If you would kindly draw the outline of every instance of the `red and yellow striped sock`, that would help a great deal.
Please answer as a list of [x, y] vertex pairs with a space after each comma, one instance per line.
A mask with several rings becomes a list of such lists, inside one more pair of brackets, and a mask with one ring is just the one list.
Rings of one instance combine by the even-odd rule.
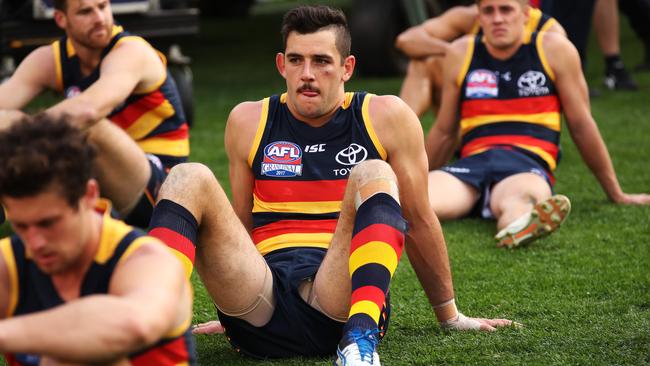
[[156, 206], [152, 215], [149, 231], [148, 235], [159, 239], [167, 245], [173, 253], [182, 263], [186, 274], [189, 279], [193, 270], [195, 255], [195, 250], [198, 234], [198, 223], [192, 214], [182, 206], [170, 200], [162, 199]]
[[385, 311], [386, 299], [391, 278], [399, 262], [404, 244], [405, 233], [407, 225], [401, 214], [401, 208], [395, 199], [387, 193], [377, 193], [369, 198], [359, 206], [357, 211], [351, 244], [349, 264], [352, 286], [351, 308], [344, 332], [348, 331], [354, 328], [369, 329], [377, 328], [381, 314]]

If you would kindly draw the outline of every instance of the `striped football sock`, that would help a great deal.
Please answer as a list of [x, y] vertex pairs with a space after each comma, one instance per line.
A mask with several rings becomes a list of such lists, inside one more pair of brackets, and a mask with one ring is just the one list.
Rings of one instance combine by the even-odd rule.
[[186, 274], [189, 279], [193, 270], [195, 255], [195, 250], [198, 234], [198, 223], [192, 214], [184, 207], [170, 200], [162, 199], [155, 207], [152, 216], [149, 228], [149, 235], [159, 239], [170, 247], [171, 251], [177, 256], [183, 265]]
[[401, 214], [401, 208], [397, 202], [391, 195], [382, 192], [374, 195], [361, 204], [357, 210], [350, 250], [349, 268], [351, 276], [352, 288], [351, 306], [348, 320], [344, 328], [344, 333], [355, 328], [368, 329], [376, 329], [385, 304], [391, 278], [399, 262], [403, 250], [406, 227], [406, 223]]

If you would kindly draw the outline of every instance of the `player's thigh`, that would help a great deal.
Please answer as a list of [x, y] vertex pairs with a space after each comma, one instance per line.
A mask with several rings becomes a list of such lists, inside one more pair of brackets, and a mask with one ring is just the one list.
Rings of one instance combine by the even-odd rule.
[[444, 220], [456, 219], [467, 215], [471, 210], [479, 198], [480, 194], [477, 189], [457, 178], [451, 174], [441, 170], [429, 171], [428, 184], [429, 203], [439, 219]]
[[267, 264], [254, 245], [249, 234], [235, 213], [225, 192], [212, 172], [207, 166], [196, 163], [185, 163], [174, 166], [160, 189], [159, 198], [174, 201], [189, 211], [200, 225], [196, 250], [196, 268], [203, 282], [216, 304], [228, 309], [241, 308], [249, 305], [258, 295], [269, 272]]

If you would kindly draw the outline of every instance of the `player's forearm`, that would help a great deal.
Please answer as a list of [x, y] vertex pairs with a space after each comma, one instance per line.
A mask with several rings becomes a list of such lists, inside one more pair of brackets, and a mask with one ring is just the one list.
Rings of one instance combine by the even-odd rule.
[[413, 224], [409, 220], [409, 229], [406, 248], [409, 259], [424, 290], [431, 305], [434, 306], [454, 298], [454, 293], [452, 277], [449, 263], [447, 250], [440, 226], [436, 219], [436, 222], [427, 227], [419, 227]]
[[26, 114], [19, 110], [6, 110], [0, 109], [0, 132], [5, 130], [12, 126], [16, 122], [27, 116]]
[[38, 354], [70, 362], [104, 362], [118, 358], [154, 342], [160, 334], [141, 320], [138, 312], [129, 303], [111, 296], [97, 295], [74, 301], [47, 311], [11, 318], [0, 322], [0, 352], [25, 353]]
[[97, 106], [95, 102], [84, 96], [77, 96], [63, 101], [47, 109], [45, 112], [50, 115], [56, 118], [61, 118], [65, 117], [68, 122], [82, 129], [90, 128], [103, 116], [107, 115], [110, 111], [108, 108], [101, 108], [101, 106]]
[[413, 29], [412, 31], [408, 30], [397, 37], [395, 46], [410, 58], [423, 58], [431, 56], [444, 56], [450, 43], [443, 40], [431, 37], [426, 32]]
[[623, 194], [614, 169], [612, 161], [606, 146], [597, 128], [588, 125], [573, 133], [573, 137], [583, 159], [598, 181], [609, 199], [614, 202], [619, 202], [622, 198]]
[[450, 159], [457, 142], [457, 138], [455, 136], [448, 134], [443, 134], [436, 130], [432, 129], [427, 136], [425, 147], [429, 164], [429, 170], [434, 170], [439, 168], [446, 164]]

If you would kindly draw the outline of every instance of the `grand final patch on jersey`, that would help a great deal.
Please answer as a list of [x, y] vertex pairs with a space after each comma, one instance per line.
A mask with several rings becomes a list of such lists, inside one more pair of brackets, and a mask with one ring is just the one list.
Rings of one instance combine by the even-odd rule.
[[278, 141], [268, 144], [264, 149], [264, 157], [261, 166], [261, 174], [263, 175], [275, 177], [292, 177], [302, 175], [302, 170], [303, 166], [302, 161], [302, 151], [298, 145], [294, 143], [285, 141]]
[[498, 96], [498, 79], [496, 74], [490, 70], [482, 69], [477, 69], [469, 73], [467, 77], [466, 96], [468, 98], [492, 98]]

